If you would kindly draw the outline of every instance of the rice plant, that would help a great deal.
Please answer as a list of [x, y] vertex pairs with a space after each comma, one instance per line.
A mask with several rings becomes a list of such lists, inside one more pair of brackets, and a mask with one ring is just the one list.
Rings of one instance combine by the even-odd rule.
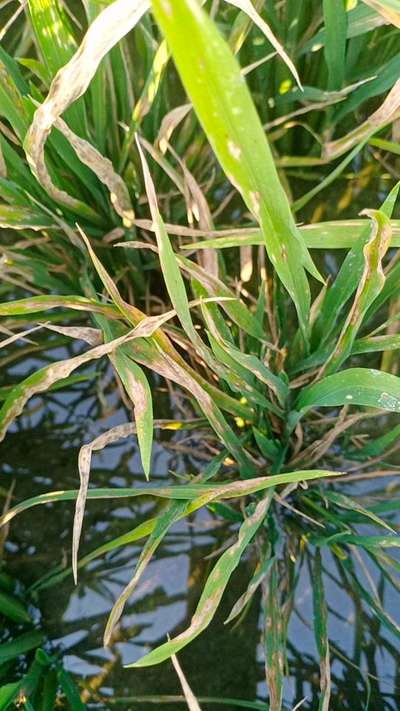
[[[32, 334], [33, 353], [73, 338], [79, 343], [74, 356], [47, 366], [1, 388], [0, 437], [4, 438], [31, 398], [73, 380], [90, 363], [107, 358], [135, 418], [82, 445], [79, 461], [80, 486], [76, 490], [52, 492], [19, 503], [3, 515], [3, 525], [31, 506], [65, 500], [76, 501], [71, 567], [76, 581], [80, 565], [79, 546], [87, 500], [149, 496], [166, 500], [161, 513], [131, 535], [145, 542], [131, 580], [116, 601], [104, 633], [109, 645], [126, 603], [171, 526], [203, 506], [237, 522], [236, 540], [213, 565], [189, 628], [134, 663], [135, 668], [156, 664], [174, 656], [209, 625], [241, 557], [253, 546], [259, 558], [251, 581], [228, 619], [237, 618], [250, 604], [257, 590], [262, 590], [263, 638], [270, 711], [283, 709], [288, 630], [300, 571], [308, 566], [313, 584], [315, 637], [320, 661], [320, 710], [328, 710], [331, 696], [330, 646], [324, 585], [328, 560], [333, 559], [338, 576], [389, 632], [399, 637], [399, 626], [387, 612], [373, 579], [398, 589], [396, 558], [385, 550], [400, 546], [394, 517], [399, 507], [396, 483], [390, 491], [378, 482], [398, 471], [392, 457], [398, 449], [400, 390], [396, 352], [400, 345], [398, 330], [399, 224], [394, 218], [398, 189], [399, 53], [400, 4], [391, 0], [254, 3], [238, 0], [202, 6], [191, 0], [124, 0], [60, 4], [43, 0], [29, 0], [24, 11], [7, 4], [0, 57], [1, 243], [3, 347], [23, 358]], [[154, 426], [194, 428], [213, 436], [214, 455], [199, 478], [188, 475], [182, 484], [151, 485], [151, 457]], [[126, 489], [88, 487], [92, 453], [126, 436], [137, 438], [147, 486]], [[190, 403], [190, 416], [159, 424], [148, 372], [153, 371]], [[338, 219], [325, 196], [348, 170], [357, 176], [338, 202], [346, 218]], [[357, 492], [352, 482], [366, 478], [377, 482], [372, 496]], [[376, 184], [380, 203], [369, 204], [367, 184]], [[357, 189], [363, 212], [356, 216], [352, 210]]]

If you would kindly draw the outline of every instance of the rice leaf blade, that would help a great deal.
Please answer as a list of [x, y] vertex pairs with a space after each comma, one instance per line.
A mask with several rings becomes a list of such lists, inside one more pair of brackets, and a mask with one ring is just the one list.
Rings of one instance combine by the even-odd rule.
[[385, 277], [382, 265], [382, 261], [389, 247], [392, 234], [390, 220], [382, 211], [367, 211], [372, 218], [373, 226], [371, 236], [363, 247], [364, 269], [350, 310], [334, 350], [324, 366], [324, 372], [331, 373], [338, 369], [351, 353], [353, 344], [356, 336], [370, 307], [383, 289], [385, 282]]
[[345, 75], [345, 57], [347, 30], [347, 15], [344, 0], [323, 0], [323, 10], [326, 36], [325, 37], [324, 52], [329, 74], [329, 83], [328, 85], [330, 90], [341, 89], [344, 83]]
[[[153, 0], [153, 10], [170, 46], [176, 65], [202, 125], [226, 174], [241, 194], [248, 207], [260, 224], [266, 241], [266, 248], [278, 274], [294, 301], [303, 331], [307, 332], [310, 295], [304, 266], [318, 276], [302, 239], [296, 228], [286, 195], [280, 183], [269, 146], [248, 91], [244, 84], [237, 64], [227, 45], [211, 21], [194, 0], [175, 0], [166, 7], [160, 0]], [[186, 39], [189, 35], [192, 39], [188, 45]]]
[[321, 551], [317, 549], [315, 555], [315, 559], [312, 579], [313, 595], [314, 619], [314, 631], [316, 643], [320, 660], [320, 681], [321, 695], [319, 701], [319, 711], [329, 711], [330, 706], [331, 686], [330, 653], [327, 622], [328, 622], [328, 613], [326, 604], [322, 574], [322, 564]]
[[316, 407], [327, 407], [349, 405], [359, 405], [368, 407], [377, 408], [391, 412], [400, 412], [400, 378], [391, 374], [369, 368], [351, 368], [326, 377], [316, 383], [304, 388], [297, 401], [296, 406], [298, 410], [303, 411]]
[[121, 379], [127, 393], [134, 405], [134, 414], [137, 434], [142, 464], [146, 478], [147, 480], [150, 475], [150, 471], [153, 436], [153, 411], [151, 389], [148, 381], [142, 369], [133, 360], [128, 357], [124, 351], [124, 346], [120, 346], [110, 357], [113, 364], [118, 374]]
[[242, 554], [256, 533], [267, 513], [272, 497], [271, 493], [259, 502], [254, 512], [242, 525], [239, 531], [237, 542], [226, 551], [222, 555], [214, 567], [207, 580], [189, 628], [173, 639], [165, 643], [143, 657], [137, 662], [128, 666], [137, 668], [157, 664], [172, 656], [194, 639], [207, 627], [213, 618], [227, 584], [233, 572], [239, 563]]

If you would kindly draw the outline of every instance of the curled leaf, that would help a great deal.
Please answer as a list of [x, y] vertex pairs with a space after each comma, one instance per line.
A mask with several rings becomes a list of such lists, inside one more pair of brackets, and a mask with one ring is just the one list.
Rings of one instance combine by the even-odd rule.
[[[149, 7], [147, 0], [116, 0], [99, 14], [90, 26], [78, 50], [66, 65], [59, 70], [51, 85], [47, 98], [37, 109], [25, 140], [24, 147], [33, 173], [54, 199], [81, 213], [87, 213], [88, 207], [54, 185], [45, 164], [44, 149], [47, 138], [52, 128], [66, 109], [85, 92], [101, 61], [111, 48], [134, 27]], [[84, 156], [101, 180], [105, 180], [106, 184], [113, 186], [112, 201], [122, 212], [123, 219], [131, 225], [132, 217], [131, 207], [126, 210], [123, 200], [128, 196], [122, 187], [122, 180], [114, 174], [106, 159], [100, 157], [96, 150], [77, 137], [69, 133], [68, 139], [73, 140], [78, 151]], [[58, 123], [63, 131], [71, 131], [62, 123]]]

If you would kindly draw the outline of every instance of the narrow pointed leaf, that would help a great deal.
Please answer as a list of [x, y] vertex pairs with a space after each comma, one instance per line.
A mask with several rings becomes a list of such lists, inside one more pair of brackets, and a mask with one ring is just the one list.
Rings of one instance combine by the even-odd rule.
[[161, 662], [175, 654], [204, 631], [212, 620], [218, 607], [225, 589], [232, 574], [238, 565], [242, 554], [263, 522], [268, 510], [272, 497], [269, 493], [257, 506], [254, 512], [242, 525], [239, 531], [237, 542], [226, 551], [222, 555], [214, 567], [207, 580], [189, 628], [173, 639], [165, 643], [148, 654], [134, 664], [127, 666], [139, 667], [150, 666]]
[[113, 364], [119, 376], [130, 399], [134, 405], [134, 414], [137, 434], [142, 464], [146, 478], [148, 479], [150, 474], [150, 470], [153, 436], [153, 411], [151, 390], [147, 379], [142, 369], [130, 358], [126, 354], [122, 345], [110, 357]]
[[348, 405], [358, 405], [381, 409], [393, 412], [400, 412], [400, 378], [396, 376], [373, 369], [361, 368], [351, 368], [324, 378], [320, 381], [305, 388], [298, 398], [296, 406], [299, 411], [304, 411], [314, 407], [328, 407]]
[[269, 146], [253, 103], [238, 66], [228, 46], [210, 19], [195, 0], [173, 0], [167, 4], [159, 0], [153, 0], [153, 11], [166, 37], [182, 80], [199, 118], [225, 173], [242, 195], [244, 200], [262, 228], [267, 250], [277, 272], [294, 301], [302, 328], [307, 331], [310, 295], [304, 267], [317, 274], [303, 241], [295, 225], [286, 195], [280, 183]]
[[321, 694], [318, 707], [319, 711], [329, 711], [330, 706], [331, 688], [330, 652], [328, 634], [328, 612], [325, 597], [322, 573], [322, 567], [321, 552], [317, 550], [315, 556], [315, 562], [312, 579], [313, 593], [314, 621], [314, 633], [320, 660], [320, 682]]
[[385, 278], [382, 263], [384, 257], [389, 247], [392, 233], [389, 219], [382, 211], [365, 211], [371, 216], [373, 223], [371, 236], [363, 248], [364, 268], [352, 305], [332, 355], [324, 367], [325, 373], [331, 373], [338, 369], [350, 354], [356, 336], [370, 307], [383, 289]]

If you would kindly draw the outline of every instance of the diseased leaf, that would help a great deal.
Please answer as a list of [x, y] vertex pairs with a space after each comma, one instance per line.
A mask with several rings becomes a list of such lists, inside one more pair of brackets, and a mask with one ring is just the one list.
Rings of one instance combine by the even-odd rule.
[[156, 236], [161, 269], [167, 288], [169, 296], [181, 323], [186, 333], [192, 341], [196, 342], [198, 338], [193, 325], [189, 307], [189, 303], [180, 270], [166, 230], [158, 208], [157, 198], [155, 189], [145, 157], [138, 138], [137, 139], [137, 145], [141, 161], [144, 176], [146, 191]]
[[[299, 227], [306, 245], [310, 249], [321, 249], [332, 250], [353, 248], [365, 230], [366, 224], [365, 220], [337, 220], [330, 222], [313, 223], [305, 225]], [[191, 230], [185, 231], [177, 226], [167, 225], [169, 234], [179, 234], [182, 230], [182, 234], [189, 237], [199, 237], [204, 234], [208, 238], [203, 240], [181, 245], [181, 250], [222, 249], [263, 244], [263, 238], [260, 231], [253, 227], [228, 230], [220, 230], [207, 233], [200, 230]], [[398, 220], [391, 220], [392, 234], [390, 247], [400, 247], [400, 229]], [[150, 229], [150, 222], [143, 220], [136, 220], [135, 224]], [[212, 235], [209, 239], [207, 235]]]
[[100, 345], [102, 342], [102, 334], [99, 329], [88, 327], [79, 327], [67, 326], [65, 327], [46, 323], [42, 326], [47, 329], [74, 339], [81, 340], [93, 347]]
[[[91, 169], [109, 190], [111, 203], [117, 213], [122, 219], [124, 226], [128, 228], [133, 226], [134, 215], [128, 190], [122, 178], [115, 172], [111, 161], [107, 158], [100, 154], [98, 150], [87, 141], [76, 135], [61, 118], [57, 118], [54, 124], [68, 140], [82, 163]], [[51, 195], [56, 199], [63, 201], [62, 196], [59, 192], [54, 192], [54, 186], [50, 186], [43, 172], [41, 182]], [[43, 164], [40, 169], [43, 170]]]
[[253, 514], [246, 519], [239, 531], [237, 542], [226, 551], [222, 555], [209, 575], [190, 625], [186, 630], [173, 639], [163, 644], [143, 657], [137, 662], [128, 666], [137, 668], [154, 665], [161, 662], [175, 654], [204, 631], [212, 620], [217, 609], [227, 584], [233, 572], [239, 563], [242, 554], [264, 520], [272, 498], [271, 492], [263, 500], [259, 502]]
[[[174, 523], [213, 500], [214, 496], [212, 491], [188, 503], [184, 501], [171, 501], [164, 510], [155, 520], [154, 526], [136, 564], [134, 575], [119, 596], [113, 607], [108, 619], [104, 635], [104, 642], [105, 646], [109, 645], [116, 625], [121, 617], [125, 604], [134, 591], [153, 555]], [[203, 483], [215, 476], [219, 469], [222, 461], [222, 456], [218, 455], [210, 464], [203, 473], [196, 477], [195, 482]]]
[[137, 434], [143, 469], [147, 479], [149, 478], [153, 437], [153, 411], [151, 390], [147, 379], [143, 371], [127, 354], [123, 346], [119, 346], [110, 357], [114, 367], [120, 378], [128, 395], [134, 406], [134, 414]]
[[164, 154], [167, 150], [168, 144], [175, 129], [186, 117], [192, 109], [192, 105], [189, 103], [174, 108], [165, 115], [162, 120], [161, 123], [155, 144], [159, 146], [159, 150]]
[[314, 617], [314, 630], [317, 647], [320, 660], [320, 682], [321, 694], [318, 707], [319, 711], [329, 711], [331, 694], [331, 680], [330, 653], [327, 622], [328, 622], [328, 612], [325, 597], [322, 574], [322, 563], [320, 551], [317, 549], [315, 556], [315, 561], [312, 578]]
[[274, 34], [271, 28], [259, 14], [250, 0], [225, 0], [230, 4], [238, 8], [251, 19], [252, 23], [258, 27], [276, 51], [286, 65], [293, 76], [300, 89], [302, 88], [300, 79], [296, 68], [294, 64], [279, 41]]
[[0, 411], [0, 441], [2, 441], [11, 423], [23, 412], [26, 402], [33, 396], [46, 391], [55, 383], [60, 380], [68, 377], [72, 372], [86, 363], [112, 353], [116, 348], [127, 340], [129, 333], [108, 343], [96, 347], [84, 353], [66, 360], [57, 362], [43, 368], [29, 376], [20, 383], [13, 387], [10, 393], [7, 397]]
[[296, 403], [296, 408], [302, 412], [315, 407], [330, 407], [348, 405], [358, 405], [381, 409], [393, 412], [400, 412], [400, 378], [391, 374], [369, 368], [351, 368], [324, 378], [318, 382], [307, 387], [302, 391]]
[[201, 711], [200, 706], [189, 685], [181, 667], [176, 656], [177, 655], [172, 655], [171, 659], [176, 672], [180, 681], [182, 688], [189, 710], [190, 711]]
[[[66, 65], [59, 70], [52, 83], [48, 96], [36, 111], [24, 143], [25, 150], [33, 173], [54, 199], [85, 216], [93, 217], [93, 211], [80, 201], [54, 185], [46, 167], [44, 155], [45, 144], [50, 131], [65, 110], [85, 92], [101, 61], [114, 45], [132, 29], [148, 9], [148, 0], [116, 0], [98, 15], [90, 26], [78, 50]], [[86, 161], [97, 173], [100, 180], [104, 180], [112, 191], [112, 203], [117, 206], [125, 222], [130, 225], [133, 218], [132, 208], [127, 204], [128, 194], [121, 179], [114, 172], [110, 163], [98, 154], [96, 150], [77, 137], [73, 137], [75, 147], [86, 157]], [[62, 121], [59, 125], [68, 133], [68, 128]], [[70, 132], [67, 137], [72, 137]]]
[[110, 318], [114, 318], [118, 317], [119, 313], [117, 309], [111, 305], [98, 301], [77, 295], [63, 296], [41, 295], [0, 303], [0, 316], [14, 316], [25, 315], [44, 312], [46, 310], [60, 307], [69, 308], [80, 311], [102, 313]]
[[[183, 500], [191, 500], [201, 496], [212, 496], [214, 500], [235, 498], [251, 494], [283, 484], [296, 483], [329, 477], [341, 476], [342, 472], [318, 470], [303, 470], [293, 472], [278, 474], [266, 477], [261, 477], [229, 483], [199, 484], [184, 485], [167, 487], [117, 488], [109, 488], [89, 489], [87, 493], [87, 500], [134, 498], [138, 496], [153, 496], [164, 499]], [[75, 490], [67, 490], [38, 495], [16, 505], [0, 517], [0, 527], [4, 526], [20, 513], [34, 506], [57, 501], [75, 501], [79, 492]]]
[[243, 611], [251, 599], [268, 574], [276, 558], [269, 558], [259, 565], [250, 581], [246, 590], [237, 601], [233, 607], [228, 617], [225, 621], [225, 625], [229, 623]]
[[[292, 217], [287, 198], [279, 180], [268, 143], [250, 96], [234, 58], [225, 42], [214, 25], [195, 0], [176, 0], [167, 6], [159, 0], [153, 0], [153, 10], [168, 42], [183, 82], [199, 118], [225, 173], [241, 194], [248, 207], [262, 227], [267, 250], [277, 272], [294, 301], [303, 331], [308, 331], [309, 289], [304, 266], [318, 276]], [[192, 38], [188, 44], [186, 37]]]
[[[322, 345], [327, 341], [337, 325], [338, 317], [348, 300], [355, 291], [362, 276], [365, 264], [364, 257], [364, 247], [370, 237], [370, 231], [366, 225], [353, 247], [346, 257], [333, 284], [328, 289], [319, 308], [318, 316], [313, 326], [312, 345]], [[379, 210], [390, 219], [397, 199], [399, 188], [399, 182], [392, 189]], [[378, 296], [373, 303], [378, 303], [380, 297]]]
[[382, 335], [384, 336], [366, 337], [358, 339], [354, 342], [351, 351], [353, 355], [367, 353], [396, 350], [400, 349], [400, 335]]
[[43, 229], [47, 229], [55, 226], [52, 219], [50, 217], [43, 214], [28, 207], [24, 207], [15, 205], [10, 205], [0, 204], [0, 228], [21, 230], [26, 229], [31, 229], [35, 231], [39, 231]]
[[357, 501], [355, 497], [349, 497], [339, 492], [329, 491], [324, 492], [324, 497], [341, 508], [356, 512], [367, 518], [368, 518], [378, 525], [383, 527], [394, 533], [396, 533], [392, 527], [372, 511], [364, 507]]
[[268, 687], [269, 699], [269, 708], [277, 711], [281, 711], [282, 705], [283, 690], [284, 668], [283, 630], [284, 620], [280, 604], [280, 598], [278, 582], [277, 560], [273, 564], [267, 579], [263, 581], [264, 614], [265, 616], [265, 649], [266, 679]]
[[383, 18], [391, 23], [400, 29], [400, 0], [363, 0], [365, 3], [382, 15]]
[[364, 211], [373, 219], [373, 227], [371, 236], [363, 248], [364, 264], [364, 270], [355, 295], [354, 300], [334, 350], [322, 370], [328, 374], [336, 371], [350, 355], [355, 338], [363, 322], [366, 313], [381, 291], [385, 282], [385, 277], [382, 264], [383, 259], [389, 247], [391, 238], [391, 232], [390, 219], [381, 211]]
[[334, 141], [325, 144], [323, 150], [323, 158], [330, 161], [340, 156], [358, 144], [372, 136], [383, 127], [391, 123], [398, 117], [400, 110], [400, 78], [396, 82], [380, 107], [376, 110], [360, 125], [354, 130], [349, 132], [343, 137]]

